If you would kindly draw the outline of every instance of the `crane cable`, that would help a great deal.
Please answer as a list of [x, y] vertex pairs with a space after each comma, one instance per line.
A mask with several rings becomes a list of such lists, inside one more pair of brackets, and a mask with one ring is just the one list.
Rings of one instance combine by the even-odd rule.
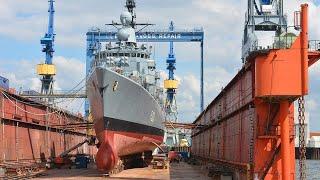
[[[1, 92], [9, 101], [10, 102], [16, 107], [22, 111], [26, 113], [38, 116], [42, 116], [47, 115], [54, 114], [61, 111], [63, 110], [56, 110], [52, 112], [49, 113], [39, 114], [28, 111], [22, 108], [17, 105], [16, 104], [16, 103], [12, 101], [10, 97], [8, 97], [8, 95], [1, 90]], [[67, 105], [69, 105], [74, 101], [70, 101], [72, 102]]]

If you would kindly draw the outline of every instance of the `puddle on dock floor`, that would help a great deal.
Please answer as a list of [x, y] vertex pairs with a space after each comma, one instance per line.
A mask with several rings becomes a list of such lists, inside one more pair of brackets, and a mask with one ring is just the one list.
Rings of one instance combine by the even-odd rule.
[[162, 180], [180, 180], [190, 179], [194, 180], [199, 179], [203, 180], [210, 179], [207, 175], [207, 173], [198, 166], [192, 166], [186, 163], [175, 163], [171, 164], [169, 169], [153, 169], [149, 167], [145, 168], [141, 168], [125, 170], [118, 174], [114, 175], [110, 177], [103, 177], [103, 175], [93, 167], [86, 169], [54, 169], [43, 172], [43, 176], [36, 178], [40, 180], [47, 179], [52, 179], [75, 180], [86, 179], [90, 180], [99, 179], [125, 180], [141, 180], [145, 179]]

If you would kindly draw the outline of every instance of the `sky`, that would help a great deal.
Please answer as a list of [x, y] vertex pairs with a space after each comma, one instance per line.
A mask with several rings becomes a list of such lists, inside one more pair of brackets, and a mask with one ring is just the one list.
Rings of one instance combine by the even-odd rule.
[[[137, 18], [139, 22], [148, 22], [156, 24], [155, 28], [162, 29], [167, 28], [171, 20], [175, 22], [176, 29], [191, 29], [195, 27], [203, 27], [205, 31], [205, 63], [204, 67], [205, 81], [205, 105], [209, 104], [220, 91], [234, 76], [242, 66], [241, 59], [241, 44], [243, 33], [244, 20], [247, 2], [246, 0], [161, 0], [137, 0]], [[47, 0], [0, 0], [0, 75], [9, 78], [11, 87], [26, 89], [40, 90], [40, 81], [35, 72], [36, 64], [43, 62], [45, 55], [41, 51], [40, 39], [46, 33], [48, 17], [47, 13], [48, 5]], [[120, 14], [124, 9], [125, 0], [70, 0], [66, 1], [55, 0], [56, 17], [55, 18], [56, 36], [54, 60], [58, 70], [55, 80], [55, 90], [67, 90], [72, 88], [85, 77], [85, 48], [86, 44], [85, 35], [88, 30], [93, 27], [104, 28], [104, 24], [109, 23], [113, 20], [118, 21]], [[192, 122], [199, 113], [200, 75], [200, 45], [196, 43], [175, 43], [175, 51], [177, 62], [177, 69], [175, 74], [180, 82], [180, 87], [177, 94], [179, 117], [180, 122]], [[311, 130], [320, 132], [320, 113], [319, 109], [320, 95], [320, 72], [319, 63], [310, 69], [310, 92], [307, 98], [307, 108], [310, 115]], [[305, 0], [284, 0], [285, 12], [288, 17], [288, 24], [293, 26], [293, 12], [299, 9], [299, 5], [304, 2], [308, 2], [310, 9], [310, 39], [320, 39], [320, 12], [319, 1]], [[166, 66], [165, 61], [169, 50], [167, 43], [157, 44], [152, 43], [155, 49], [154, 57], [159, 68], [166, 73]], [[60, 105], [73, 111], [83, 111], [81, 99], [73, 102], [67, 101]], [[269, 39], [262, 35], [261, 40]]]

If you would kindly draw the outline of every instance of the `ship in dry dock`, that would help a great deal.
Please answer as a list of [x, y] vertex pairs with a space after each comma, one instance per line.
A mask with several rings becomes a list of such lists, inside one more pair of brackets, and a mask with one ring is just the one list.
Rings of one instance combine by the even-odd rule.
[[133, 155], [137, 155], [148, 152], [150, 154], [157, 146], [163, 142], [164, 128], [163, 123], [162, 96], [163, 90], [159, 85], [160, 76], [156, 68], [156, 64], [154, 60], [150, 58], [152, 49], [144, 44], [140, 45], [137, 44], [135, 34], [136, 30], [135, 13], [135, 1], [129, 0], [125, 3], [128, 11], [123, 12], [120, 17], [121, 24], [113, 23], [114, 26], [119, 26], [117, 35], [118, 41], [115, 45], [107, 44], [105, 50], [100, 50], [95, 53], [95, 58], [91, 64], [91, 70], [87, 84], [87, 93], [91, 108], [91, 114], [94, 120], [94, 127], [99, 143], [99, 149], [96, 158], [97, 166], [99, 170], [110, 171], [122, 165], [123, 157]]

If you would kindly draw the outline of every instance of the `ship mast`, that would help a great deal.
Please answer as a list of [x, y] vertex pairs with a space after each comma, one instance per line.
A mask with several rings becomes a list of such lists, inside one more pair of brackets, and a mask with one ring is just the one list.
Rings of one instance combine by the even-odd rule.
[[136, 24], [136, 14], [135, 12], [136, 4], [134, 0], [127, 0], [126, 2], [126, 6], [125, 6], [131, 14], [132, 15], [132, 19], [131, 26], [133, 28], [135, 28]]

